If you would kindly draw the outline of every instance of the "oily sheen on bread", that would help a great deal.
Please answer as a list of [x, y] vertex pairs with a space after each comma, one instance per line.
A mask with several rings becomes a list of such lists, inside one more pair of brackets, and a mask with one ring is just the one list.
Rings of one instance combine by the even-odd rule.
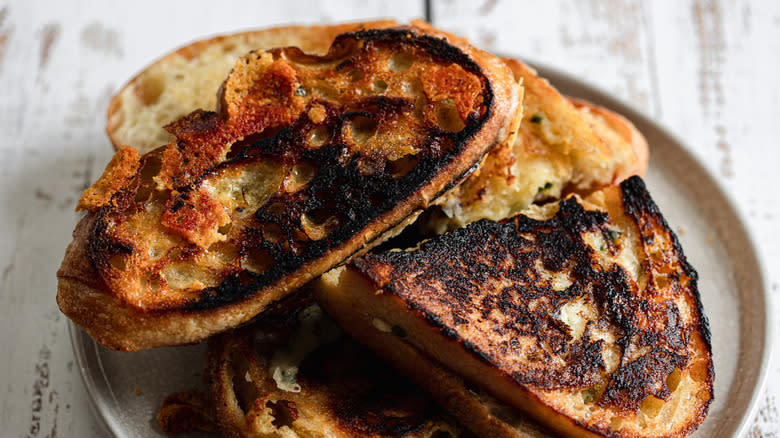
[[219, 430], [224, 437], [264, 436], [298, 438], [332, 437], [337, 438], [366, 437], [443, 438], [460, 436], [460, 426], [425, 393], [368, 350], [342, 333], [339, 327], [315, 305], [297, 307], [282, 314], [265, 317], [247, 327], [220, 335], [209, 341], [208, 364], [205, 375]]
[[268, 306], [335, 265], [379, 243], [404, 226], [469, 174], [488, 150], [517, 129], [520, 87], [502, 61], [461, 41], [449, 43], [432, 29], [411, 26], [360, 31], [338, 36], [325, 56], [307, 55], [295, 47], [251, 53], [238, 60], [219, 92], [217, 112], [198, 110], [168, 125], [176, 140], [141, 156], [133, 149], [121, 148], [99, 180], [85, 192], [78, 206], [88, 214], [80, 221], [58, 275], [58, 302], [62, 311], [104, 346], [126, 351], [195, 342], [248, 321]]
[[[416, 358], [403, 352], [418, 351], [436, 364], [558, 433], [566, 436], [679, 437], [692, 433], [705, 417], [712, 398], [713, 376], [709, 331], [696, 286], [697, 274], [685, 259], [676, 237], [647, 193], [641, 178], [634, 177], [583, 200], [572, 197], [499, 222], [483, 220], [423, 243], [417, 248], [365, 256], [322, 278], [317, 295], [318, 302], [350, 334], [394, 363], [408, 363], [400, 369], [413, 377]], [[434, 394], [447, 389], [417, 381]], [[450, 390], [436, 399], [463, 398]], [[376, 324], [399, 329], [377, 334]], [[454, 401], [444, 407], [462, 405]]]
[[449, 195], [442, 207], [442, 214], [432, 215], [429, 226], [440, 232], [446, 229], [453, 229], [482, 218], [501, 220], [527, 207], [532, 203], [560, 198], [569, 193], [586, 194], [618, 183], [631, 175], [644, 175], [648, 162], [648, 147], [645, 139], [629, 120], [607, 109], [582, 100], [565, 97], [546, 80], [538, 76], [535, 70], [517, 60], [504, 58], [504, 62], [511, 68], [515, 77], [523, 82], [523, 117], [516, 137], [504, 142], [492, 150], [475, 173]]

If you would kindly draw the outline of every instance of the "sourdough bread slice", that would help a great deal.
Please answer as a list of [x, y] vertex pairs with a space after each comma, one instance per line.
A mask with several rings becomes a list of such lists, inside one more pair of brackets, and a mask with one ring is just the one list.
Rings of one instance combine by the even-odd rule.
[[265, 318], [247, 327], [220, 335], [209, 341], [208, 364], [205, 375], [220, 431], [224, 437], [258, 436], [300, 438], [330, 437], [334, 438], [369, 437], [441, 438], [461, 436], [460, 426], [425, 393], [364, 347], [341, 333], [340, 329], [316, 304]]
[[78, 208], [89, 211], [78, 226], [59, 273], [58, 301], [61, 310], [103, 345], [125, 351], [195, 342], [248, 321], [263, 309], [334, 266], [376, 244], [403, 227], [471, 173], [488, 150], [516, 130], [521, 89], [506, 66], [497, 58], [461, 42], [448, 42], [433, 29], [412, 26], [361, 31], [339, 35], [325, 56], [306, 54], [294, 47], [251, 53], [238, 60], [219, 91], [217, 112], [198, 110], [166, 126], [176, 139], [140, 157], [131, 148], [122, 148], [98, 182], [84, 193]]
[[[685, 258], [676, 237], [651, 199], [639, 177], [633, 177], [616, 186], [602, 190], [583, 201], [573, 196], [500, 222], [483, 220], [421, 244], [418, 248], [365, 256], [320, 279], [317, 300], [348, 332], [391, 361], [413, 377], [416, 358], [403, 352], [418, 350], [432, 362], [559, 433], [567, 436], [680, 437], [692, 433], [705, 417], [712, 397], [713, 374], [709, 330], [696, 287], [697, 275]], [[440, 399], [455, 398], [450, 407], [464, 401], [457, 391], [439, 392], [444, 385], [426, 385]], [[374, 323], [395, 328], [380, 342]], [[469, 414], [458, 409], [457, 418]], [[399, 340], [410, 348], [399, 348]]]

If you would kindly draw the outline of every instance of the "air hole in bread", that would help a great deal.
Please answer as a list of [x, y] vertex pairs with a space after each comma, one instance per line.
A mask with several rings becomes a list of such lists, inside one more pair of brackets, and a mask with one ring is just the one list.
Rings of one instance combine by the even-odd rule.
[[309, 145], [313, 148], [319, 148], [329, 140], [330, 135], [327, 126], [319, 126], [309, 131]]
[[217, 231], [219, 234], [226, 235], [229, 233], [232, 227], [232, 223], [228, 223], [224, 225], [217, 228]]
[[336, 88], [329, 86], [322, 85], [320, 86], [316, 86], [312, 88], [312, 94], [320, 98], [328, 100], [338, 100], [340, 93]]
[[161, 272], [161, 276], [172, 290], [186, 289], [194, 286], [199, 288], [215, 286], [219, 282], [205, 269], [186, 262], [178, 262], [166, 265]]
[[217, 242], [208, 247], [208, 253], [212, 255], [216, 260], [218, 262], [222, 264], [232, 264], [238, 257], [238, 248], [234, 245], [230, 243], [226, 242]]
[[111, 257], [110, 257], [108, 261], [111, 266], [115, 269], [121, 271], [125, 271], [126, 269], [126, 263], [123, 255], [115, 255]]
[[274, 418], [272, 425], [278, 428], [286, 426], [291, 428], [294, 421], [297, 419], [298, 415], [296, 406], [294, 402], [286, 400], [279, 400], [275, 402], [271, 401], [266, 406], [271, 410], [271, 414]]
[[417, 165], [419, 161], [419, 157], [414, 155], [407, 155], [396, 160], [391, 160], [389, 163], [389, 170], [391, 174], [394, 178], [399, 178], [407, 174]]
[[416, 99], [414, 108], [411, 114], [412, 118], [418, 121], [422, 121], [424, 117], [424, 110], [427, 104], [427, 100], [424, 94], [420, 94]]
[[363, 116], [358, 116], [351, 121], [349, 130], [352, 138], [354, 141], [361, 144], [367, 141], [376, 134], [377, 126], [377, 122], [371, 118]]
[[285, 181], [285, 190], [290, 193], [299, 191], [302, 188], [312, 180], [316, 174], [317, 170], [313, 165], [306, 163], [299, 163], [292, 168]]
[[392, 55], [388, 61], [388, 67], [392, 72], [397, 73], [401, 73], [407, 70], [412, 66], [414, 62], [414, 58], [410, 54], [406, 53], [397, 53]]
[[279, 202], [274, 202], [266, 208], [266, 212], [271, 215], [275, 216], [279, 216], [283, 215], [285, 211], [285, 207], [283, 203]]
[[157, 102], [165, 88], [165, 80], [161, 76], [149, 75], [143, 79], [140, 83], [136, 85], [135, 90], [139, 98], [144, 106], [151, 106]]
[[672, 392], [676, 391], [678, 387], [681, 380], [681, 373], [679, 369], [675, 368], [666, 378], [666, 385], [669, 391]]
[[348, 75], [350, 82], [357, 82], [361, 80], [365, 77], [365, 73], [361, 70], [360, 69], [356, 69], [351, 71]]
[[161, 160], [157, 153], [148, 154], [144, 159], [140, 171], [140, 183], [135, 195], [134, 199], [136, 203], [142, 203], [148, 201], [154, 189], [153, 178], [160, 172], [161, 166]]
[[622, 427], [623, 423], [623, 419], [620, 417], [615, 416], [611, 418], [609, 428], [613, 431], [617, 431]]
[[247, 359], [243, 354], [243, 350], [239, 350], [231, 353], [229, 359], [233, 373], [232, 383], [233, 385], [233, 392], [239, 408], [246, 414], [253, 407], [255, 401], [260, 395], [251, 379], [246, 379], [249, 375], [249, 363]]
[[690, 370], [690, 375], [693, 380], [699, 382], [703, 382], [706, 380], [708, 373], [708, 364], [706, 360], [697, 360], [691, 365]]
[[147, 278], [148, 286], [149, 284], [149, 289], [155, 292], [159, 291], [160, 287], [161, 287], [159, 275], [155, 274], [150, 274]]
[[358, 160], [357, 166], [359, 171], [364, 175], [370, 175], [374, 174], [378, 171], [383, 167], [382, 163], [378, 162], [371, 157], [365, 157]]
[[435, 110], [434, 112], [436, 124], [443, 130], [449, 132], [458, 132], [465, 128], [465, 124], [460, 117], [454, 102], [450, 99], [446, 99], [436, 103]]
[[181, 73], [178, 73], [174, 75], [173, 78], [178, 81], [183, 80], [185, 77], [185, 75]]
[[231, 52], [236, 49], [236, 45], [232, 43], [227, 43], [222, 46], [222, 49], [223, 53], [227, 53]]
[[582, 399], [583, 399], [583, 403], [588, 404], [594, 403], [597, 400], [598, 396], [598, 392], [597, 388], [588, 388], [581, 391]]
[[640, 405], [640, 411], [650, 418], [656, 417], [661, 411], [665, 403], [664, 401], [655, 397], [649, 394], [642, 402]]
[[309, 238], [313, 240], [320, 240], [326, 237], [338, 224], [338, 216], [332, 215], [326, 208], [320, 208], [303, 215], [301, 218], [301, 224], [304, 231]]
[[268, 223], [263, 225], [262, 232], [263, 238], [267, 241], [273, 243], [277, 243], [281, 240], [282, 236], [282, 231], [279, 225], [272, 223]]
[[373, 90], [378, 93], [382, 93], [387, 90], [388, 86], [387, 82], [383, 80], [375, 80], [373, 83]]
[[274, 263], [274, 258], [268, 250], [257, 248], [252, 248], [245, 254], [241, 263], [241, 268], [257, 274], [260, 274], [266, 271]]

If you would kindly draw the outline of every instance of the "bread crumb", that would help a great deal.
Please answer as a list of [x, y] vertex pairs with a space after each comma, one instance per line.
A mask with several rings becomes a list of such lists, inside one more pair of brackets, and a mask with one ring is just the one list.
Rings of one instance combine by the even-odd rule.
[[686, 229], [681, 227], [677, 229], [679, 230], [677, 231], [678, 235], [684, 235], [686, 233]]
[[134, 391], [135, 395], [139, 395], [143, 392], [141, 390], [137, 385], [135, 388], [134, 386]]
[[714, 240], [712, 235], [708, 235], [706, 238], [706, 241], [708, 245], [710, 245], [712, 244]]

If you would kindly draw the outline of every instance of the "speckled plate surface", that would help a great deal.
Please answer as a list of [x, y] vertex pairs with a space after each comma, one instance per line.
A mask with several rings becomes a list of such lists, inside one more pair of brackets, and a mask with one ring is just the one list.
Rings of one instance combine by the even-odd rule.
[[[766, 378], [771, 352], [772, 323], [764, 270], [742, 216], [715, 180], [681, 142], [661, 126], [605, 93], [555, 69], [538, 67], [540, 74], [566, 94], [586, 99], [621, 113], [631, 120], [646, 137], [650, 146], [650, 166], [646, 179], [647, 187], [669, 223], [678, 235], [688, 259], [700, 274], [699, 286], [704, 308], [711, 324], [715, 373], [715, 397], [708, 417], [693, 437], [728, 437], [744, 435], [757, 407], [758, 398]], [[71, 324], [71, 337], [80, 370], [97, 414], [116, 437], [163, 437], [155, 417], [163, 397], [174, 392], [202, 386], [200, 375], [204, 363], [205, 345], [159, 349], [134, 353], [118, 353], [99, 346], [81, 330]], [[194, 437], [204, 434], [189, 434]]]

